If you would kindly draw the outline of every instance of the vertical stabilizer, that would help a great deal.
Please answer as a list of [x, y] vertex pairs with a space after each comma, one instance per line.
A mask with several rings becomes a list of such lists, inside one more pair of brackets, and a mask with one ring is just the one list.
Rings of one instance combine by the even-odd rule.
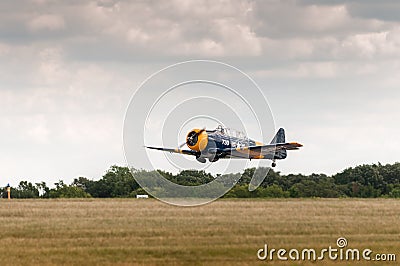
[[285, 143], [285, 130], [282, 128], [280, 128], [272, 140], [270, 144], [283, 143]]
[[[283, 143], [285, 143], [286, 142], [285, 137], [285, 130], [282, 128], [280, 128], [272, 140], [270, 144]], [[280, 149], [282, 150], [276, 150], [274, 157], [274, 159], [285, 159], [287, 156], [287, 151], [284, 149]]]

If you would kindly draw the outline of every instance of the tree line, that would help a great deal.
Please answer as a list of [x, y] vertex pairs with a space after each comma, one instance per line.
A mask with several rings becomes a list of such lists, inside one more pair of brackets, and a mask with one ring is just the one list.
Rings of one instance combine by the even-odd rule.
[[[333, 198], [345, 197], [364, 198], [391, 197], [400, 199], [400, 163], [383, 165], [379, 163], [370, 165], [364, 165], [348, 168], [341, 172], [330, 176], [323, 174], [313, 174], [309, 175], [297, 174], [283, 175], [271, 169], [259, 187], [253, 191], [248, 191], [249, 183], [253, 176], [266, 171], [268, 168], [250, 168], [241, 173], [225, 175], [238, 183], [223, 196], [229, 198], [301, 198], [310, 197]], [[45, 182], [33, 183], [26, 181], [21, 181], [17, 187], [11, 187], [11, 198], [118, 198], [135, 197], [139, 194], [147, 194], [145, 190], [141, 188], [134, 177], [147, 178], [154, 177], [155, 171], [135, 170], [131, 172], [128, 167], [111, 166], [99, 180], [95, 180], [84, 177], [75, 178], [71, 184], [67, 184], [60, 180], [53, 188], [49, 188]], [[174, 183], [189, 186], [195, 186], [208, 183], [221, 176], [214, 176], [204, 171], [190, 170], [184, 170], [175, 175], [158, 169], [157, 173]], [[7, 199], [7, 187], [2, 187], [0, 196]]]

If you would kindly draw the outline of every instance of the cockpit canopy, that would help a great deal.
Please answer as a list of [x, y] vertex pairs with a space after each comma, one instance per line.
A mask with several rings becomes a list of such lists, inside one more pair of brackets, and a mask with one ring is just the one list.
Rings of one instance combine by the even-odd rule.
[[223, 127], [222, 125], [218, 125], [218, 127], [214, 130], [219, 133], [230, 137], [234, 137], [243, 139], [247, 139], [246, 133], [245, 135], [242, 131], [239, 131], [234, 129]]

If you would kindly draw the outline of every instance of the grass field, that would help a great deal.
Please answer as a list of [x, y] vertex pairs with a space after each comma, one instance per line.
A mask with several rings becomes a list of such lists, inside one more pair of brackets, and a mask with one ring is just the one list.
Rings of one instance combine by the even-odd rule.
[[88, 265], [120, 265], [141, 264], [146, 265], [161, 264], [190, 265], [194, 264], [221, 265], [273, 265], [354, 265], [354, 262], [324, 260], [317, 262], [301, 261], [297, 262], [269, 261], [258, 261], [256, 252], [267, 243], [270, 248], [300, 249], [311, 248], [318, 250], [331, 246], [336, 248], [336, 239], [342, 236], [348, 239], [348, 248], [369, 248], [378, 253], [396, 253], [397, 262], [357, 262], [356, 265], [398, 265], [400, 261], [400, 201], [388, 199], [325, 199], [255, 200], [220, 200], [201, 207], [174, 207], [152, 199], [90, 199], [86, 200], [0, 200], [0, 252], [2, 265], [40, 265], [59, 264]]

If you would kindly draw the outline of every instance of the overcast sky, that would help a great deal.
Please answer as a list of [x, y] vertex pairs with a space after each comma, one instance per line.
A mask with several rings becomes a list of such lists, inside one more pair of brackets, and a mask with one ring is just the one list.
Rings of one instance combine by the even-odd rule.
[[122, 138], [124, 114], [132, 94], [141, 82], [156, 71], [173, 63], [193, 59], [210, 59], [229, 63], [249, 74], [260, 86], [267, 97], [275, 119], [276, 126], [286, 128], [287, 139], [304, 143], [304, 149], [290, 153], [287, 160], [278, 163], [277, 170], [286, 173], [336, 173], [347, 167], [365, 163], [393, 163], [400, 159], [400, 107], [400, 1], [306, 1], [59, 1], [34, 0], [30, 1], [0, 1], [0, 186], [9, 182], [15, 185], [21, 180], [56, 182], [59, 178], [71, 183], [73, 178], [80, 176], [99, 179], [111, 164], [125, 165]]

